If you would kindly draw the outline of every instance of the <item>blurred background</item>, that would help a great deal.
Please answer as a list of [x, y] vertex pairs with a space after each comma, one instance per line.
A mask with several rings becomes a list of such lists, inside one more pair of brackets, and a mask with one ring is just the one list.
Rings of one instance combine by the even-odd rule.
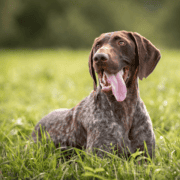
[[83, 0], [0, 0], [0, 48], [49, 48], [62, 47], [75, 49], [80, 48], [90, 48], [95, 37], [99, 36], [101, 33], [106, 32], [122, 30], [133, 31], [137, 32], [149, 39], [158, 47], [165, 48], [180, 48], [180, 1], [158, 0], [137, 0], [139, 1], [131, 0], [126, 1], [118, 0], [91, 0], [87, 1]]

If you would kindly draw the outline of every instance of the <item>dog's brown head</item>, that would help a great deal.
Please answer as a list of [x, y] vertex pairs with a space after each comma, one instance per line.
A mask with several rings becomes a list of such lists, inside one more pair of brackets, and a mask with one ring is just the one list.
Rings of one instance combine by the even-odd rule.
[[145, 77], [146, 79], [149, 75], [154, 69], [160, 59], [160, 51], [149, 41], [138, 33], [129, 32], [125, 31], [116, 31], [118, 32], [105, 33], [96, 38], [93, 45], [89, 58], [89, 70], [92, 77], [94, 81], [94, 90], [96, 90], [97, 84], [95, 73], [95, 70], [98, 75], [99, 80], [102, 91], [107, 92], [112, 91], [117, 101], [123, 101], [126, 97], [127, 90], [128, 84], [134, 77], [136, 70], [138, 70], [138, 76], [141, 80]]

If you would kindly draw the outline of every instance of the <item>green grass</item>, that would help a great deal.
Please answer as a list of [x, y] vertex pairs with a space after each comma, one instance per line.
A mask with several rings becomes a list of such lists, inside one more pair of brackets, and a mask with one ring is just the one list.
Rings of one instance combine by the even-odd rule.
[[71, 157], [65, 160], [65, 154], [61, 152], [61, 149], [55, 149], [53, 144], [44, 139], [43, 143], [33, 143], [30, 135], [36, 123], [45, 115], [54, 109], [63, 108], [71, 108], [89, 94], [93, 87], [93, 83], [88, 71], [88, 61], [89, 51], [53, 50], [1, 50], [0, 53], [0, 149], [0, 179], [93, 179], [180, 179], [180, 139], [179, 135], [180, 129], [180, 83], [179, 79], [180, 75], [180, 52], [174, 50], [168, 51], [162, 51], [162, 58], [153, 73], [146, 79], [140, 82], [140, 91], [141, 97], [146, 105], [151, 117], [156, 137], [156, 156], [153, 160], [147, 159], [147, 162], [139, 163], [141, 157], [134, 159], [141, 152], [133, 154], [128, 160], [123, 159], [112, 154], [109, 154], [109, 158], [100, 159], [100, 158], [76, 149], [71, 150], [77, 152]]

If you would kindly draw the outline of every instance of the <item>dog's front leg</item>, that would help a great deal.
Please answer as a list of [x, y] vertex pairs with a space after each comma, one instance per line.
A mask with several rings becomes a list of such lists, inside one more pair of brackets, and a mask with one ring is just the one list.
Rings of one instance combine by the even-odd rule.
[[97, 125], [93, 127], [92, 131], [88, 131], [87, 136], [87, 144], [86, 148], [88, 152], [91, 151], [97, 153], [97, 155], [101, 157], [106, 154], [107, 155], [108, 153], [117, 154], [121, 156], [127, 157], [132, 153], [131, 142], [122, 130], [122, 129], [119, 125], [114, 123], [114, 127], [112, 128], [113, 125], [109, 126], [109, 128], [105, 127], [104, 128], [102, 124]]

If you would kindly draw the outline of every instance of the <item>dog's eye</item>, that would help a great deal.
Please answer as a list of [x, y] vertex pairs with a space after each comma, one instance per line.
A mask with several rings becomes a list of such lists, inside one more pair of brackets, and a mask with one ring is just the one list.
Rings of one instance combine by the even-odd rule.
[[96, 44], [96, 48], [97, 50], [100, 46], [100, 44]]
[[124, 41], [120, 41], [119, 40], [118, 45], [124, 46], [125, 44], [125, 42]]

